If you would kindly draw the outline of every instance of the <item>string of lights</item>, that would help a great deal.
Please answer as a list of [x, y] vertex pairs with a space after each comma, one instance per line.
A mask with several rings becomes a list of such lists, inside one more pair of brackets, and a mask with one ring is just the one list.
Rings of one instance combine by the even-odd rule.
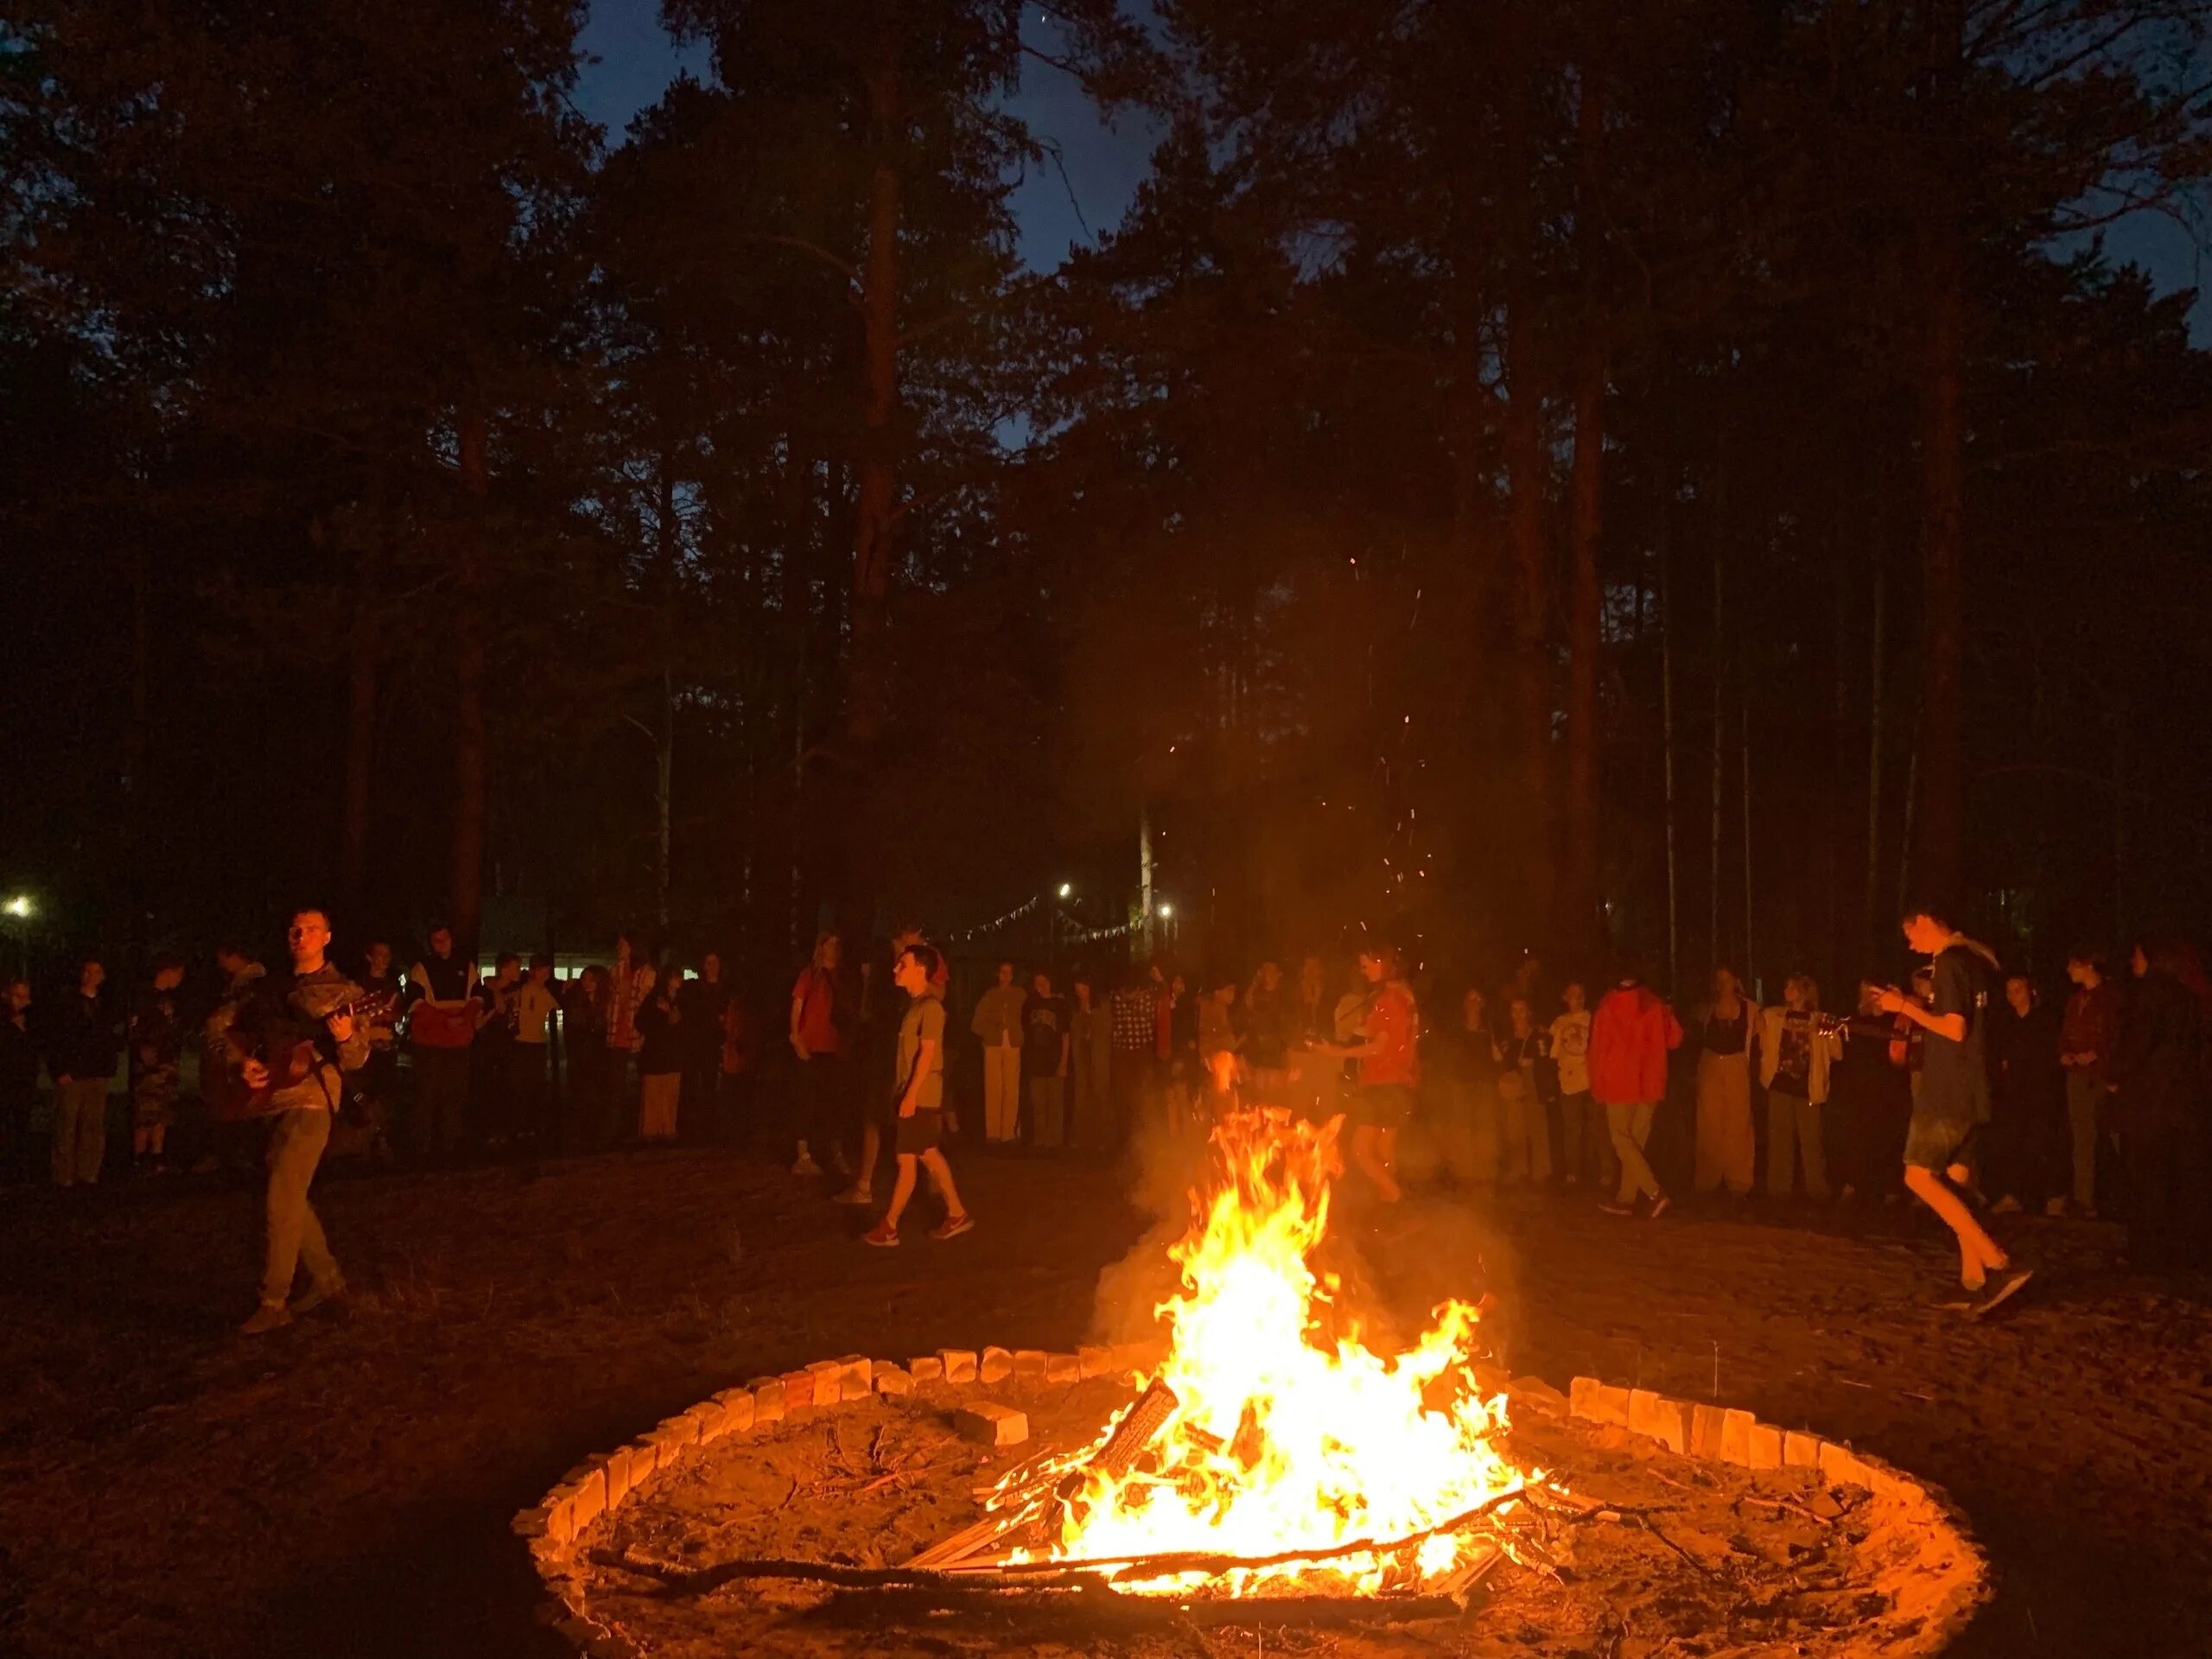
[[948, 942], [965, 942], [1004, 928], [1035, 910], [1044, 896], [1039, 893], [993, 920], [961, 931], [948, 933], [944, 936]]
[[[1072, 931], [1066, 935], [1065, 942], [1072, 944], [1083, 944], [1104, 940], [1128, 937], [1141, 930], [1141, 920], [1133, 919], [1119, 925]], [[1060, 917], [1074, 926], [1081, 925], [1064, 911]]]

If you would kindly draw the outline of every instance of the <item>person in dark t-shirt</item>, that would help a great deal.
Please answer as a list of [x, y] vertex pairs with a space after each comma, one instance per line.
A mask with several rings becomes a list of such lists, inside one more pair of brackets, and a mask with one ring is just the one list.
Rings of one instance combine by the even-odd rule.
[[2010, 1258], [1972, 1215], [1960, 1191], [1970, 1175], [1967, 1146], [1977, 1125], [1987, 1119], [1987, 1083], [1983, 1064], [1983, 1024], [1986, 1002], [1985, 969], [1995, 967], [1994, 955], [1959, 931], [1946, 911], [1923, 906], [1906, 913], [1900, 925], [1910, 948], [1934, 958], [1930, 1001], [1925, 1007], [1893, 988], [1883, 991], [1878, 1001], [1882, 1011], [1904, 1016], [1925, 1032], [1922, 1075], [1904, 1152], [1906, 1186], [1949, 1225], [1959, 1243], [1961, 1284], [1971, 1293], [1982, 1292], [1989, 1272], [2009, 1275], [1998, 1294], [2009, 1294], [2027, 1274], [2012, 1273]]

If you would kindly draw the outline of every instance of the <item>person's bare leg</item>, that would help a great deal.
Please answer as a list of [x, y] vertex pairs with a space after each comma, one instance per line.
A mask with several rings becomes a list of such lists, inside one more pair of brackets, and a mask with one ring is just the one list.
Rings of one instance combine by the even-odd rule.
[[[932, 1187], [944, 1205], [947, 1220], [960, 1217], [965, 1213], [949, 1166], [939, 1149], [932, 1147], [920, 1155], [922, 1164], [928, 1173]], [[911, 1173], [908, 1167], [909, 1160], [901, 1159], [901, 1179], [911, 1184]]]
[[904, 1211], [912, 1198], [917, 1178], [917, 1157], [912, 1154], [901, 1154], [897, 1156], [897, 1173], [893, 1192], [881, 1224], [895, 1232]]
[[1352, 1156], [1385, 1203], [1395, 1204], [1402, 1198], [1402, 1192], [1381, 1154], [1378, 1143], [1382, 1133], [1371, 1126], [1361, 1126], [1354, 1129], [1352, 1142]]
[[880, 1160], [881, 1147], [881, 1132], [878, 1125], [871, 1119], [863, 1122], [860, 1162], [851, 1184], [838, 1196], [840, 1203], [865, 1204], [872, 1202], [872, 1184]]
[[1986, 1270], [2002, 1270], [2009, 1265], [2009, 1258], [1980, 1226], [1961, 1198], [1936, 1172], [1910, 1164], [1904, 1167], [1904, 1179], [1909, 1189], [1942, 1218], [1953, 1231], [1961, 1249], [1961, 1284], [1970, 1291], [1982, 1288]]

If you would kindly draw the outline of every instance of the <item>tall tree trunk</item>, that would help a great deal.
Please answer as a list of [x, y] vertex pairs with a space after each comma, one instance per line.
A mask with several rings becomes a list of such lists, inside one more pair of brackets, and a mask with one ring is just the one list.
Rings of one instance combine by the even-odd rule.
[[1932, 149], [1939, 199], [1931, 204], [1925, 226], [1926, 327], [1923, 364], [1923, 541], [1925, 628], [1923, 645], [1917, 816], [1919, 880], [1935, 893], [1955, 897], [1961, 877], [1963, 836], [1962, 669], [1964, 625], [1964, 481], [1962, 393], [1964, 342], [1963, 247], [1955, 180], [1963, 24], [1963, 0], [1939, 0], [1934, 8], [1935, 115], [1940, 141]]
[[133, 534], [131, 540], [131, 618], [132, 647], [131, 716], [126, 740], [124, 784], [128, 867], [130, 870], [130, 943], [134, 955], [143, 961], [146, 951], [151, 875], [149, 865], [150, 842], [146, 772], [149, 756], [150, 683], [149, 566], [143, 534]]
[[1709, 952], [1713, 966], [1725, 961], [1721, 925], [1722, 861], [1724, 804], [1726, 643], [1724, 598], [1724, 569], [1719, 537], [1716, 533], [1713, 545], [1712, 575], [1713, 598], [1713, 644], [1711, 663], [1710, 803]]
[[340, 865], [340, 890], [348, 906], [358, 909], [365, 900], [369, 881], [369, 852], [381, 648], [378, 592], [389, 518], [381, 467], [372, 463], [347, 637], [347, 696]]
[[1829, 772], [1823, 840], [1825, 866], [1822, 886], [1825, 900], [1821, 968], [1825, 983], [1838, 984], [1842, 959], [1837, 952], [1843, 935], [1840, 890], [1847, 791], [1843, 759], [1850, 728], [1848, 664], [1853, 562], [1847, 557], [1843, 513], [1837, 512], [1830, 536], [1832, 568], [1834, 577], [1834, 623], [1830, 752], [1836, 762]]
[[1860, 944], [1879, 944], [1878, 931], [1881, 925], [1879, 883], [1882, 843], [1881, 810], [1882, 806], [1885, 668], [1885, 634], [1886, 601], [1883, 538], [1878, 536], [1877, 557], [1872, 579], [1869, 696], [1868, 797], [1865, 907]]
[[1571, 951], [1585, 951], [1598, 939], [1598, 850], [1600, 835], [1597, 775], [1597, 712], [1602, 602], [1599, 566], [1601, 536], [1605, 401], [1609, 358], [1597, 272], [1599, 256], [1595, 198], [1602, 160], [1604, 113], [1599, 87], [1586, 65], [1579, 118], [1582, 185], [1577, 215], [1588, 283], [1575, 370], [1573, 457], [1569, 487], [1571, 567], [1567, 613], [1568, 664], [1566, 703], [1565, 864], [1560, 906], [1563, 942]]
[[661, 677], [660, 707], [656, 741], [655, 795], [656, 821], [655, 861], [656, 920], [664, 939], [671, 916], [670, 895], [672, 842], [672, 784], [676, 702], [673, 672], [664, 663]]
[[896, 510], [895, 449], [899, 383], [898, 294], [901, 187], [898, 171], [899, 67], [894, 21], [882, 23], [866, 88], [874, 161], [868, 198], [868, 239], [861, 297], [863, 333], [861, 442], [858, 461], [845, 735], [855, 752], [865, 752], [880, 738], [887, 710], [886, 648]]
[[1147, 802], [1141, 801], [1139, 833], [1140, 918], [1143, 955], [1148, 959], [1156, 953], [1158, 938], [1154, 902], [1154, 868], [1152, 829]]
[[1755, 948], [1753, 896], [1753, 862], [1751, 745], [1747, 679], [1738, 661], [1738, 678], [1740, 751], [1739, 779], [1742, 815], [1742, 882], [1744, 899], [1743, 938], [1744, 941], [1743, 973], [1756, 998], [1758, 992], [1758, 982], [1753, 964]]
[[359, 908], [367, 892], [371, 814], [378, 690], [379, 630], [372, 579], [365, 565], [357, 579], [347, 639], [347, 697], [339, 887], [348, 906]]
[[672, 779], [676, 702], [673, 660], [677, 648], [676, 606], [681, 547], [675, 486], [676, 448], [672, 436], [664, 434], [660, 448], [656, 509], [656, 542], [658, 568], [660, 688], [659, 705], [654, 730], [656, 814], [654, 857], [656, 920], [664, 940], [669, 920], [672, 840]]
[[[1678, 828], [1676, 742], [1674, 690], [1674, 610], [1671, 600], [1671, 554], [1669, 503], [1662, 493], [1657, 518], [1657, 549], [1660, 569], [1661, 652], [1665, 847], [1667, 887], [1669, 991], [1679, 995]], [[1662, 475], [1671, 485], [1671, 477], [1662, 471]]]
[[484, 500], [487, 492], [487, 428], [483, 416], [471, 412], [463, 415], [459, 437], [459, 475], [464, 499], [457, 545], [458, 565], [454, 619], [455, 634], [454, 781], [448, 922], [465, 950], [474, 950], [480, 944], [485, 839], [486, 738], [484, 704], [485, 656], [482, 610], [484, 582]]
[[1548, 830], [1551, 694], [1548, 643], [1549, 575], [1544, 524], [1545, 460], [1532, 302], [1523, 296], [1511, 303], [1507, 321], [1507, 399], [1503, 434], [1508, 489], [1508, 540], [1513, 570], [1514, 747], [1517, 760], [1517, 801], [1528, 917], [1539, 925], [1549, 920], [1553, 899], [1553, 868]]

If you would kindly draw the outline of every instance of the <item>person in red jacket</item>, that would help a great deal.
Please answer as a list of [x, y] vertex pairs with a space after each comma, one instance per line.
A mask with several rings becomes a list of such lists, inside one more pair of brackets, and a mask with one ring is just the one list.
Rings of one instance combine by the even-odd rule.
[[1625, 966], [1616, 985], [1604, 995], [1592, 1021], [1589, 1058], [1591, 1093], [1605, 1111], [1610, 1137], [1621, 1165], [1620, 1185], [1615, 1202], [1603, 1206], [1612, 1213], [1630, 1214], [1639, 1192], [1649, 1199], [1648, 1218], [1656, 1219], [1670, 1203], [1651, 1171], [1643, 1152], [1656, 1109], [1667, 1089], [1668, 1052], [1680, 1046], [1683, 1033], [1669, 1004], [1644, 984], [1635, 969]]

